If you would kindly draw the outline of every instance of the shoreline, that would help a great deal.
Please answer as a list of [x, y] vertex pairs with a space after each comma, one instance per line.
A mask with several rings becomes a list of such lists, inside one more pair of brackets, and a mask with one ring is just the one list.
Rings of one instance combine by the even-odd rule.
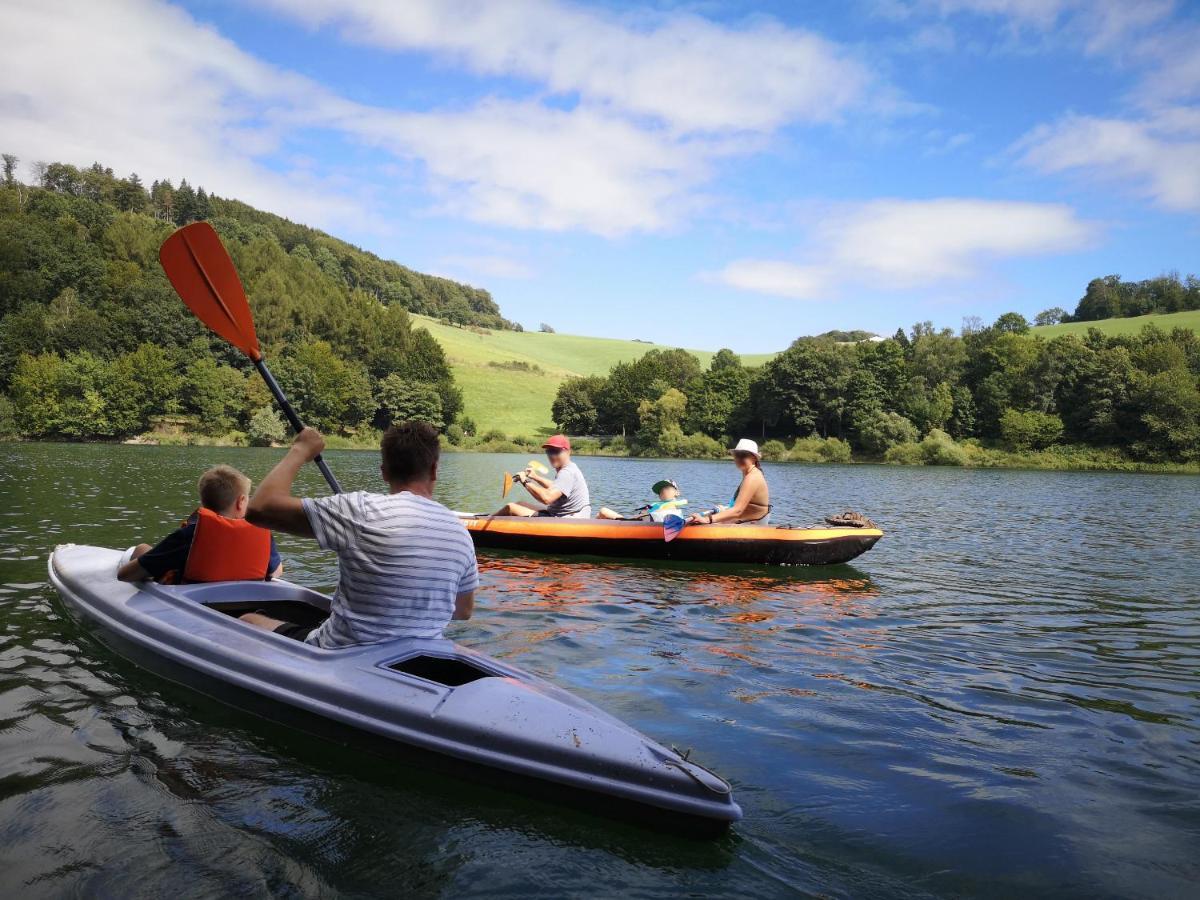
[[[1149, 462], [1126, 458], [1106, 449], [1075, 446], [1062, 446], [1044, 451], [1010, 451], [964, 443], [965, 460], [957, 464], [939, 464], [924, 462], [900, 462], [864, 455], [839, 460], [763, 458], [768, 465], [792, 464], [813, 465], [872, 465], [902, 468], [999, 469], [1037, 471], [1116, 472], [1150, 474], [1200, 475], [1200, 463]], [[90, 444], [154, 447], [213, 447], [250, 448], [251, 444], [237, 437], [193, 434], [148, 435], [122, 440], [65, 441], [0, 438], [0, 443]], [[524, 454], [540, 452], [536, 445], [511, 441], [491, 441], [468, 447], [443, 442], [442, 451], [448, 453], [497, 453]], [[661, 457], [636, 455], [625, 448], [615, 452], [589, 446], [575, 451], [573, 455], [580, 458], [662, 459], [712, 461], [714, 457]], [[333, 436], [327, 437], [326, 450], [378, 451], [378, 437], [373, 434], [370, 440]], [[261, 449], [282, 449], [287, 444], [274, 444]]]

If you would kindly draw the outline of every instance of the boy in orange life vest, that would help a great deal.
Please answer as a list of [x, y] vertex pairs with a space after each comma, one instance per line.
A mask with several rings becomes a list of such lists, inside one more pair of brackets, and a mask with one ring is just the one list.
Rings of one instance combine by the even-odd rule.
[[123, 581], [139, 581], [149, 579], [168, 582], [200, 582], [266, 579], [280, 575], [282, 565], [270, 532], [249, 524], [244, 520], [252, 482], [242, 473], [229, 465], [218, 465], [203, 473], [198, 484], [201, 507], [186, 520], [184, 524], [153, 547], [143, 543], [136, 548], [130, 560], [118, 569], [118, 578]]

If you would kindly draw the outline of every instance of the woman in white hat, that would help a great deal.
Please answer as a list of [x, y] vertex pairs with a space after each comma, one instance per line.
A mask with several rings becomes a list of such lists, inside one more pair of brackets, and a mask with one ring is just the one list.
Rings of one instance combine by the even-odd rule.
[[722, 522], [733, 524], [749, 523], [766, 524], [770, 513], [769, 489], [761, 467], [761, 457], [757, 443], [749, 439], [740, 439], [731, 452], [735, 463], [742, 474], [742, 480], [728, 507], [719, 507], [715, 512], [692, 515], [688, 524], [709, 524]]

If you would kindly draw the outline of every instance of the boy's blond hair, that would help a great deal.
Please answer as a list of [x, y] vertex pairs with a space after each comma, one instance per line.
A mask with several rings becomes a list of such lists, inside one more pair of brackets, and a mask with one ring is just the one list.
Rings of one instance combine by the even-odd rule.
[[249, 478], [234, 467], [222, 464], [211, 468], [202, 474], [198, 483], [198, 491], [202, 506], [217, 513], [222, 513], [234, 504], [241, 494], [249, 494], [252, 484]]

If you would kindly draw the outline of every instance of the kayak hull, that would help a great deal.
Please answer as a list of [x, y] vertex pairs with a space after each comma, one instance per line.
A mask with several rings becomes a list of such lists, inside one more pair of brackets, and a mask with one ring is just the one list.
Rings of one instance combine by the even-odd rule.
[[742, 816], [728, 783], [587, 702], [535, 676], [445, 640], [402, 640], [328, 651], [245, 625], [235, 616], [248, 608], [318, 620], [328, 609], [328, 597], [282, 581], [171, 586], [122, 584], [114, 577], [121, 553], [103, 548], [66, 545], [55, 550], [49, 561], [50, 578], [72, 615], [101, 642], [142, 667], [236, 707], [339, 741], [352, 740], [377, 752], [413, 754], [436, 761], [438, 768], [564, 800], [564, 787], [574, 802], [612, 815], [646, 817], [692, 830], [720, 831]]
[[670, 542], [665, 541], [663, 524], [634, 521], [508, 517], [462, 517], [477, 547], [566, 555], [589, 555], [644, 559], [752, 564], [820, 566], [846, 563], [871, 549], [884, 534], [878, 528], [819, 528], [807, 529], [746, 525], [689, 525]]

